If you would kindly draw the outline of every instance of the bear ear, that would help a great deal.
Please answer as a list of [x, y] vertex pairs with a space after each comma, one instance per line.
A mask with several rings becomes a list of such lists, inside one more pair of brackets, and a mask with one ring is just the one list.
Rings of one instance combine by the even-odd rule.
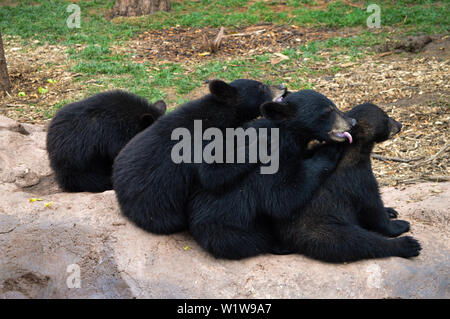
[[286, 120], [294, 117], [296, 113], [296, 106], [287, 103], [271, 102], [267, 102], [262, 104], [260, 108], [261, 110], [261, 114], [266, 118], [272, 120], [276, 122]]
[[159, 100], [157, 101], [153, 104], [158, 110], [162, 112], [163, 115], [166, 111], [167, 107], [166, 103], [162, 100]]
[[140, 127], [142, 130], [146, 128], [152, 124], [157, 119], [150, 113], [144, 113], [140, 118]]
[[209, 82], [209, 89], [212, 95], [219, 101], [225, 102], [229, 104], [231, 104], [236, 101], [238, 97], [238, 93], [236, 88], [231, 86], [225, 82], [220, 80], [213, 80]]

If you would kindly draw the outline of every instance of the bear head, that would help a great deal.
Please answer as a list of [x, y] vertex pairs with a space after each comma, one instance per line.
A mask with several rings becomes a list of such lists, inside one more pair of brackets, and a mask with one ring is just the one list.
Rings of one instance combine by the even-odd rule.
[[246, 79], [239, 79], [229, 83], [219, 80], [213, 80], [209, 82], [209, 90], [215, 100], [228, 106], [239, 110], [239, 114], [243, 116], [243, 119], [247, 121], [255, 118], [260, 115], [260, 107], [264, 102], [271, 101], [281, 101], [288, 91], [284, 85], [267, 85], [258, 81]]
[[365, 103], [355, 107], [344, 114], [357, 120], [357, 125], [352, 130], [352, 134], [356, 140], [367, 143], [379, 143], [387, 140], [398, 133], [402, 127], [401, 123], [391, 118], [379, 107], [370, 103]]
[[333, 102], [323, 95], [313, 90], [300, 90], [300, 91], [287, 94], [281, 102], [270, 102], [264, 103], [261, 107], [261, 112], [263, 116], [275, 122], [281, 127], [285, 127], [298, 136], [307, 141], [314, 139], [327, 142], [331, 141], [342, 142], [347, 139], [351, 142], [352, 138], [349, 132], [356, 123], [355, 119], [349, 117], [339, 110]]
[[146, 113], [142, 114], [140, 118], [139, 129], [143, 130], [152, 124], [161, 116], [165, 114], [167, 108], [166, 103], [162, 100], [158, 100], [158, 101], [154, 103], [149, 105]]

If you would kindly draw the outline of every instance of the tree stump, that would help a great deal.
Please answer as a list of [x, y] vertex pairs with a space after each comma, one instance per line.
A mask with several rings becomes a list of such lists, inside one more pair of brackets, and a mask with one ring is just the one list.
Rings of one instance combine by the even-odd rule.
[[112, 13], [113, 16], [139, 16], [152, 14], [158, 11], [169, 11], [171, 7], [170, 0], [116, 0]]
[[7, 69], [7, 65], [4, 51], [2, 37], [0, 31], [0, 92], [10, 92], [11, 88], [11, 86]]

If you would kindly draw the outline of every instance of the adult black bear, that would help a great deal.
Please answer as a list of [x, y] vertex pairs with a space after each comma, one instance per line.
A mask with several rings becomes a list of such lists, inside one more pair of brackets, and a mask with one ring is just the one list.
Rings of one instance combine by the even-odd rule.
[[[281, 99], [287, 89], [283, 86], [269, 86], [253, 80], [239, 79], [228, 84], [219, 80], [214, 80], [209, 83], [210, 94], [181, 106], [161, 119], [149, 128], [132, 139], [117, 157], [114, 165], [113, 180], [114, 187], [122, 213], [138, 226], [150, 232], [161, 234], [168, 234], [187, 229], [187, 220], [185, 209], [189, 196], [205, 178], [200, 177], [201, 172], [216, 168], [203, 163], [189, 163], [183, 162], [175, 163], [171, 152], [178, 142], [172, 139], [172, 134], [178, 129], [185, 131], [191, 136], [196, 134], [194, 120], [201, 120], [202, 129], [217, 128], [223, 131], [227, 128], [235, 128], [260, 115], [259, 106], [265, 102]], [[234, 171], [221, 171], [222, 176], [208, 182], [211, 187], [216, 187], [215, 183], [223, 183], [240, 175], [238, 169]], [[193, 157], [203, 154], [196, 153], [194, 148]]]
[[[277, 226], [277, 232], [283, 246], [288, 250], [303, 254], [326, 262], [347, 262], [370, 258], [376, 258], [393, 256], [406, 257], [417, 256], [421, 248], [419, 243], [411, 237], [407, 236], [393, 239], [389, 239], [383, 236], [395, 237], [409, 230], [409, 223], [401, 220], [390, 220], [398, 215], [392, 208], [386, 209], [383, 204], [380, 196], [377, 182], [372, 172], [370, 157], [374, 144], [385, 141], [391, 136], [399, 132], [401, 128], [401, 124], [390, 118], [379, 108], [372, 104], [363, 104], [354, 108], [346, 114], [356, 119], [358, 123], [352, 131], [354, 142], [340, 146], [345, 150], [343, 156], [335, 171], [320, 188], [312, 200], [304, 210], [298, 212], [298, 217], [292, 220], [280, 221]], [[333, 147], [330, 151], [335, 152]]]
[[150, 125], [158, 118], [165, 113], [166, 105], [163, 101], [159, 101], [154, 104], [150, 104], [145, 99], [123, 91], [118, 90], [100, 93], [86, 99], [66, 105], [57, 112], [50, 124], [47, 136], [47, 149], [51, 166], [55, 173], [58, 184], [64, 191], [73, 192], [101, 192], [112, 188], [112, 166], [114, 159], [122, 148], [138, 133]]
[[344, 142], [355, 120], [343, 115], [329, 99], [317, 92], [309, 89], [290, 94], [280, 103], [271, 102], [263, 104], [261, 108], [265, 118], [251, 122], [245, 127], [279, 129], [279, 168], [276, 173], [262, 175], [258, 169], [254, 169], [225, 193], [215, 193], [204, 189], [200, 190], [190, 199], [188, 207], [189, 219], [189, 229], [198, 244], [217, 258], [239, 259], [265, 253], [282, 253], [283, 249], [276, 246], [275, 236], [272, 227], [271, 217], [281, 218], [290, 217], [309, 202], [315, 192], [338, 163], [340, 152], [315, 152], [311, 158], [305, 158], [307, 144], [313, 139]]

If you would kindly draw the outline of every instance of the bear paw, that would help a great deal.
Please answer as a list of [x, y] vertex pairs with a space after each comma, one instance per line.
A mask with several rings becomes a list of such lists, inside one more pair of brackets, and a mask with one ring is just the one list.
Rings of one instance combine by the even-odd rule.
[[386, 207], [385, 209], [387, 214], [390, 219], [394, 219], [398, 217], [398, 212], [391, 207]]
[[399, 252], [398, 256], [406, 258], [418, 256], [420, 253], [421, 249], [422, 249], [420, 244], [417, 240], [412, 237], [408, 236], [407, 236], [396, 239], [399, 245]]

